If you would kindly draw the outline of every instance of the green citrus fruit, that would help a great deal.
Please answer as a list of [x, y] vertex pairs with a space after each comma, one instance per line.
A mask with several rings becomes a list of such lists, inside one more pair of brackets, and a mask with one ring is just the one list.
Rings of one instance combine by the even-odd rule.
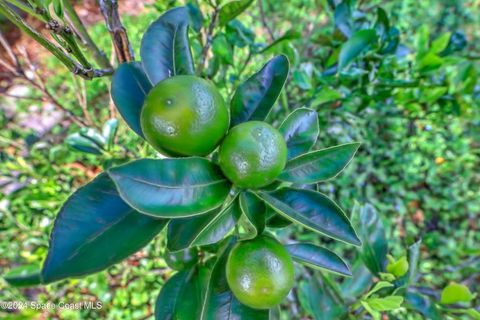
[[235, 297], [243, 304], [256, 309], [266, 309], [274, 307], [284, 299], [293, 286], [294, 282], [294, 268], [292, 260], [288, 252], [281, 243], [269, 236], [262, 235], [254, 239], [240, 242], [235, 245], [229, 255], [226, 267], [227, 282]]
[[188, 267], [192, 266], [198, 262], [198, 248], [188, 248], [180, 251], [171, 252], [167, 248], [164, 254], [164, 259], [166, 263], [171, 269], [178, 270], [182, 270]]
[[227, 132], [229, 125], [229, 111], [222, 97], [216, 87], [210, 82], [198, 77], [187, 75], [182, 75], [169, 78], [158, 83], [148, 94], [141, 113], [141, 125], [145, 138], [155, 149], [176, 155], [189, 156], [197, 155], [202, 156], [212, 152]]
[[250, 121], [235, 126], [228, 134], [222, 143], [219, 153], [219, 164], [224, 174], [236, 185], [243, 188], [258, 188], [270, 184], [281, 173], [285, 166], [287, 158], [287, 149], [285, 141], [280, 132], [267, 123], [259, 121]]

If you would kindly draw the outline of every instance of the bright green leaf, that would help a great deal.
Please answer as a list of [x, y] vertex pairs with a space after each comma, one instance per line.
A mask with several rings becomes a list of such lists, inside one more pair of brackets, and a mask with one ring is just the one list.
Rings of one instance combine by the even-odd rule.
[[452, 282], [443, 289], [441, 295], [441, 303], [444, 304], [465, 303], [469, 302], [474, 299], [476, 295], [471, 293], [468, 287], [464, 285]]

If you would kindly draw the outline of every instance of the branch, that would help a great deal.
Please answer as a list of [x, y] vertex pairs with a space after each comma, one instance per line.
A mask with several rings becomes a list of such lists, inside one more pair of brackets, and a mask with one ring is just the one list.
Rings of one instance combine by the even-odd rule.
[[[49, 51], [63, 64], [73, 73], [89, 80], [93, 78], [113, 74], [113, 69], [97, 70], [92, 69], [87, 61], [83, 60], [87, 65], [88, 67], [80, 64], [74, 60], [60, 48], [48, 40], [29, 25], [14, 11], [13, 11], [5, 1], [0, 0], [0, 13], [17, 26], [20, 30], [24, 32]], [[68, 42], [70, 48], [75, 55], [79, 58], [83, 57], [83, 55], [72, 37], [67, 36], [63, 38]], [[68, 29], [63, 31], [68, 33]]]
[[107, 28], [111, 35], [113, 44], [115, 49], [117, 60], [120, 63], [134, 61], [134, 53], [130, 44], [126, 30], [122, 24], [118, 11], [118, 2], [115, 0], [98, 0], [101, 12], [105, 20]]
[[269, 36], [271, 42], [273, 42], [275, 38], [273, 32], [268, 25], [265, 15], [264, 9], [263, 6], [263, 0], [259, 0], [257, 1], [258, 5], [261, 19], [261, 22], [264, 28], [266, 29]]
[[213, 40], [213, 32], [217, 22], [217, 18], [218, 16], [219, 10], [218, 6], [215, 6], [212, 14], [211, 21], [208, 27], [205, 44], [202, 50], [201, 55], [201, 60], [198, 67], [198, 73], [200, 74], [203, 70], [205, 67], [206, 59]]
[[70, 1], [64, 1], [65, 15], [67, 21], [75, 33], [81, 40], [83, 45], [91, 51], [96, 61], [100, 67], [105, 68], [112, 68], [111, 64], [103, 51], [99, 49], [95, 43], [90, 36], [81, 20], [74, 9]]

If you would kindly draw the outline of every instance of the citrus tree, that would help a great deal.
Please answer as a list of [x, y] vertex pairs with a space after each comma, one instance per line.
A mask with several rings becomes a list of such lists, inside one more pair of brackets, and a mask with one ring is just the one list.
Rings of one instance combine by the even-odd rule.
[[[129, 127], [158, 151], [158, 157], [134, 160], [119, 166], [112, 166], [70, 196], [58, 213], [50, 238], [48, 254], [40, 270], [26, 270], [7, 276], [11, 283], [23, 285], [46, 284], [72, 277], [78, 277], [101, 271], [135, 253], [166, 228], [167, 242], [165, 258], [170, 266], [178, 271], [163, 287], [158, 297], [155, 311], [156, 319], [267, 319], [294, 286], [294, 261], [312, 267], [350, 277], [351, 272], [347, 264], [331, 250], [309, 243], [281, 244], [269, 230], [287, 227], [292, 223], [297, 223], [317, 234], [357, 246], [361, 243], [347, 215], [335, 202], [316, 190], [316, 184], [337, 176], [351, 161], [360, 144], [350, 143], [313, 151], [319, 133], [318, 116], [314, 109], [297, 108], [276, 128], [264, 121], [281, 92], [289, 72], [289, 61], [285, 55], [277, 55], [238, 86], [231, 98], [229, 106], [211, 81], [196, 76], [188, 38], [190, 18], [187, 8], [177, 7], [166, 12], [147, 29], [141, 43], [141, 62], [122, 63], [113, 75], [111, 93], [116, 107]], [[236, 16], [239, 2], [232, 2], [219, 9], [220, 21]], [[107, 125], [105, 135], [89, 134], [90, 140], [102, 146], [117, 124]]]

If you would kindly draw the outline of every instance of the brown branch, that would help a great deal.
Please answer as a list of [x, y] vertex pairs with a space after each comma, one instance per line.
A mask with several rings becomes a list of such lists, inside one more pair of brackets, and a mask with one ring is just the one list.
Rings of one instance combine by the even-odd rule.
[[20, 15], [10, 7], [8, 3], [4, 0], [0, 0], [0, 13], [9, 20], [21, 30], [32, 38], [51, 53], [73, 73], [89, 80], [93, 78], [109, 75], [113, 73], [113, 69], [94, 70], [90, 65], [83, 55], [81, 51], [78, 47], [69, 28], [56, 29], [58, 22], [52, 20], [48, 22], [48, 27], [52, 32], [52, 36], [55, 36], [56, 30], [67, 44], [69, 49], [82, 64], [76, 61], [62, 49], [47, 39], [30, 25], [26, 23]]
[[118, 2], [115, 0], [98, 0], [99, 7], [104, 18], [107, 28], [111, 35], [118, 63], [129, 62], [134, 60], [134, 53], [130, 44], [126, 30], [122, 24], [118, 10]]
[[212, 14], [211, 21], [209, 25], [207, 30], [205, 44], [203, 48], [202, 49], [201, 56], [201, 60], [198, 67], [198, 73], [201, 74], [201, 73], [205, 67], [207, 56], [213, 40], [213, 32], [215, 27], [217, 23], [217, 21], [219, 10], [218, 6], [215, 6]]
[[267, 33], [269, 37], [270, 42], [273, 42], [275, 38], [273, 32], [270, 27], [269, 27], [266, 19], [264, 10], [263, 5], [263, 0], [259, 0], [257, 1], [258, 5], [261, 19], [261, 22], [263, 26], [267, 31]]

